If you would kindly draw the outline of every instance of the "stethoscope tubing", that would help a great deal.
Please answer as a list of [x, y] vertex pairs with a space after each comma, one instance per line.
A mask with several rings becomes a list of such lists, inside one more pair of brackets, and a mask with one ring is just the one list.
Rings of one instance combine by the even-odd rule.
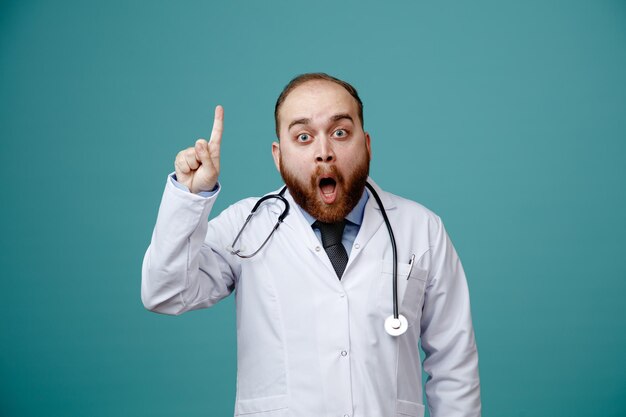
[[393, 316], [396, 320], [399, 318], [398, 297], [397, 290], [398, 286], [397, 273], [397, 248], [394, 234], [389, 220], [382, 202], [379, 196], [371, 184], [366, 181], [366, 186], [374, 197], [379, 207], [389, 234], [392, 250], [393, 272], [393, 284], [392, 288], [393, 296]]

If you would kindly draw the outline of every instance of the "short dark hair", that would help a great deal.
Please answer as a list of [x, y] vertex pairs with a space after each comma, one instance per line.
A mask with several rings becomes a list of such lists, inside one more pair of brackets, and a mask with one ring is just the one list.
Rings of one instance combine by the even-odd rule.
[[356, 89], [351, 84], [325, 73], [307, 73], [296, 76], [284, 87], [277, 100], [275, 106], [275, 124], [276, 134], [279, 139], [279, 120], [278, 113], [287, 96], [297, 87], [309, 81], [321, 80], [335, 83], [345, 88], [356, 101], [358, 109], [358, 114], [362, 128], [364, 124], [363, 115], [363, 104]]

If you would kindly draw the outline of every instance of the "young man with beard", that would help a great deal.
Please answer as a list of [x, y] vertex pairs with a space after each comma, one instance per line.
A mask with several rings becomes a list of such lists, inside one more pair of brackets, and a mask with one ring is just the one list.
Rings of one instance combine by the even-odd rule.
[[[212, 305], [236, 291], [238, 367], [235, 415], [254, 417], [284, 417], [339, 416], [359, 417], [424, 416], [419, 341], [425, 353], [426, 395], [432, 417], [480, 416], [480, 400], [477, 358], [467, 286], [462, 266], [439, 218], [419, 204], [382, 191], [368, 176], [371, 153], [369, 134], [363, 130], [362, 102], [353, 86], [326, 74], [303, 74], [290, 82], [279, 96], [275, 110], [277, 141], [271, 145], [274, 161], [285, 182], [284, 199], [272, 196], [261, 203], [249, 223], [245, 222], [259, 198], [249, 198], [235, 204], [207, 223], [207, 218], [219, 192], [220, 145], [223, 127], [223, 109], [218, 105], [210, 141], [198, 140], [194, 147], [181, 151], [175, 159], [176, 172], [167, 182], [152, 240], [143, 263], [142, 299], [147, 309], [171, 315]], [[391, 240], [374, 193], [378, 194], [396, 236], [399, 313], [409, 326], [394, 335], [387, 334], [385, 322], [392, 313], [393, 256]]]

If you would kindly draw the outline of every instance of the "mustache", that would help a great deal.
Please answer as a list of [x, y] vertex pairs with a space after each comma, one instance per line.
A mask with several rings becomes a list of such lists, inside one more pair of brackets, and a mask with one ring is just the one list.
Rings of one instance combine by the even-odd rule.
[[319, 182], [319, 178], [323, 176], [330, 176], [334, 178], [337, 185], [341, 184], [345, 184], [345, 179], [343, 175], [339, 171], [335, 165], [317, 165], [315, 172], [311, 176], [310, 182], [312, 188], [318, 187]]

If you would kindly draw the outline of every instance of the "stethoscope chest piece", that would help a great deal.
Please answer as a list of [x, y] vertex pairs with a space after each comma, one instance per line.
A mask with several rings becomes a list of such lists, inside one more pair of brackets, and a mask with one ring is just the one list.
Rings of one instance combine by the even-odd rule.
[[387, 333], [392, 336], [398, 336], [403, 334], [407, 331], [408, 327], [408, 322], [406, 318], [401, 314], [396, 318], [392, 315], [388, 317], [385, 321], [384, 326]]

